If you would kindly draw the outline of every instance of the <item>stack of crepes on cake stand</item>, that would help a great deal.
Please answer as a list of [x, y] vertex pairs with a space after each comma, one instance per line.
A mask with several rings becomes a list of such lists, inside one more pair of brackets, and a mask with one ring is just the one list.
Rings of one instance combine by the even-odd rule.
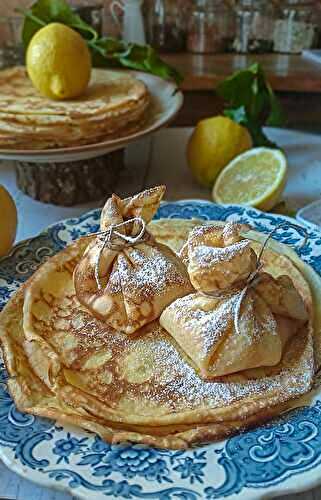
[[73, 424], [96, 433], [109, 442], [129, 441], [173, 449], [220, 439], [232, 433], [263, 422], [296, 404], [299, 397], [311, 390], [316, 366], [315, 359], [318, 346], [320, 315], [313, 301], [305, 266], [299, 259], [292, 261], [277, 244], [273, 250], [266, 248], [260, 258], [261, 245], [254, 236], [246, 237], [249, 228], [241, 224], [212, 222], [203, 227], [197, 220], [158, 220], [151, 223], [164, 193], [164, 187], [158, 187], [125, 199], [112, 195], [102, 211], [100, 233], [79, 239], [42, 265], [8, 303], [1, 315], [0, 324], [2, 346], [9, 377], [8, 388], [19, 410]]
[[0, 148], [34, 150], [67, 147], [74, 147], [87, 144], [92, 144], [107, 140], [124, 137], [139, 130], [146, 121], [146, 112], [150, 103], [150, 94], [144, 83], [127, 73], [119, 71], [93, 70], [90, 83], [84, 95], [76, 99], [61, 101], [54, 101], [41, 96], [33, 86], [24, 67], [14, 67], [0, 72]]

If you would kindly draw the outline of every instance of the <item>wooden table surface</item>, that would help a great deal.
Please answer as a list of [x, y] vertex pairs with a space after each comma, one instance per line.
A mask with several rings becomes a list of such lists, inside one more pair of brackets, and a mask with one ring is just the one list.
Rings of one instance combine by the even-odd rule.
[[[185, 154], [186, 142], [191, 129], [170, 129], [161, 131], [152, 138], [131, 146], [127, 153], [127, 167], [120, 179], [118, 193], [124, 196], [139, 191], [145, 187], [163, 183], [168, 185], [166, 199], [171, 200], [186, 198], [210, 199], [210, 191], [197, 185], [186, 166]], [[288, 131], [272, 130], [271, 138], [278, 141], [280, 145], [284, 147], [289, 157], [290, 163], [289, 179], [285, 195], [294, 207], [300, 207], [313, 200], [320, 197], [321, 159], [321, 136], [301, 134], [302, 133], [289, 134]], [[89, 209], [101, 205], [98, 203], [66, 208], [38, 203], [25, 196], [17, 190], [14, 177], [13, 165], [8, 162], [2, 162], [0, 166], [0, 184], [4, 184], [11, 192], [17, 204], [19, 220], [18, 241], [35, 235], [50, 224], [64, 218], [78, 216]], [[70, 495], [53, 491], [33, 484], [9, 471], [0, 462], [0, 500], [4, 498], [12, 500], [72, 500]], [[316, 490], [287, 497], [283, 496], [281, 500], [321, 500], [321, 487]], [[298, 489], [302, 483], [302, 476], [297, 476]]]
[[260, 63], [263, 67], [273, 88], [278, 91], [295, 92], [313, 92], [321, 93], [321, 64], [310, 60], [300, 55], [266, 54], [259, 55], [255, 54], [249, 55], [225, 54], [202, 55], [186, 53], [179, 53], [175, 54], [166, 54], [163, 56], [166, 61], [176, 67], [185, 77], [182, 87], [184, 91], [201, 91], [212, 90], [221, 81], [226, 77], [236, 71], [244, 68], [255, 62]]
[[162, 56], [166, 61], [177, 68], [185, 77], [182, 86], [185, 98], [184, 105], [175, 122], [176, 126], [188, 126], [195, 125], [197, 121], [209, 116], [222, 113], [223, 109], [223, 101], [215, 94], [214, 90], [218, 83], [238, 70], [246, 67], [255, 62], [260, 63], [266, 72], [268, 79], [279, 98], [286, 118], [286, 123], [289, 128], [300, 128], [320, 132], [321, 128], [321, 64], [311, 61], [300, 55], [283, 55], [279, 54], [249, 55], [226, 54], [204, 55], [195, 55], [187, 53], [163, 54]]

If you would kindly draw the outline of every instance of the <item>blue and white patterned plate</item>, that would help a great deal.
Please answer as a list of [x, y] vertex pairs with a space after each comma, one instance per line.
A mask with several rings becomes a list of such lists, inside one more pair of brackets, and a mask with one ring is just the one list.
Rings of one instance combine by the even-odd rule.
[[[164, 451], [138, 445], [111, 446], [98, 438], [75, 428], [58, 426], [55, 422], [23, 414], [17, 411], [6, 389], [6, 373], [3, 364], [0, 368], [0, 458], [14, 471], [40, 484], [66, 490], [74, 495], [87, 500], [107, 498], [181, 500], [211, 499], [236, 497], [248, 500], [271, 497], [314, 487], [321, 481], [321, 392], [313, 397], [311, 405], [293, 411], [267, 425], [233, 437], [225, 441], [187, 451]], [[99, 211], [93, 211], [79, 218], [57, 223], [34, 239], [23, 242], [15, 247], [10, 256], [0, 262], [0, 310], [22, 282], [26, 280], [47, 257], [54, 254], [72, 240], [84, 234], [98, 230]], [[285, 218], [237, 206], [218, 206], [211, 203], [193, 200], [174, 203], [164, 203], [157, 214], [158, 218], [196, 218], [224, 220], [235, 220], [249, 223], [260, 232], [268, 233]], [[309, 229], [309, 242], [300, 252], [300, 257], [321, 274], [321, 233]], [[290, 228], [275, 236], [280, 242], [295, 246], [299, 241], [299, 235]]]

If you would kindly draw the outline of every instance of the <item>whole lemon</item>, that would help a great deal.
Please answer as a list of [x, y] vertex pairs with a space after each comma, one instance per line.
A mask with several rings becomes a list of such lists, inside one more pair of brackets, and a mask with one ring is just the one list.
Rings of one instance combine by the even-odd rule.
[[221, 170], [234, 158], [252, 147], [252, 139], [247, 129], [228, 118], [223, 116], [218, 116], [202, 120], [198, 123], [189, 140], [187, 148], [187, 158], [189, 166], [198, 182], [203, 185], [211, 187]]
[[29, 76], [37, 90], [43, 95], [51, 99], [60, 100], [78, 97], [85, 92], [89, 82], [91, 73], [91, 58], [90, 53], [85, 41], [76, 31], [61, 23], [51, 23], [42, 28], [33, 36], [27, 50], [26, 59], [26, 65]]
[[12, 246], [15, 239], [17, 226], [17, 212], [15, 204], [11, 196], [8, 192], [4, 187], [0, 185], [0, 257], [6, 256]]

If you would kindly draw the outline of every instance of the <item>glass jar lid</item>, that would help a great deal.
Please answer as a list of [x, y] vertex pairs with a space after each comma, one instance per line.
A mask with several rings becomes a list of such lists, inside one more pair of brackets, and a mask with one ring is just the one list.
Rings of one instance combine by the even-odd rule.
[[269, 4], [269, 0], [237, 0], [236, 5], [239, 9], [250, 10], [257, 10]]
[[312, 0], [303, 1], [301, 0], [287, 0], [281, 5], [280, 6], [280, 11], [284, 13], [289, 12], [295, 12], [305, 14], [310, 14], [312, 15], [316, 6], [315, 2]]
[[224, 0], [194, 0], [193, 6], [194, 5], [194, 10], [205, 12], [210, 12], [218, 9], [219, 8], [223, 9], [227, 8], [226, 4]]
[[312, 9], [316, 6], [316, 2], [313, 0], [288, 0], [281, 4], [281, 8], [288, 8], [303, 9], [308, 8]]

